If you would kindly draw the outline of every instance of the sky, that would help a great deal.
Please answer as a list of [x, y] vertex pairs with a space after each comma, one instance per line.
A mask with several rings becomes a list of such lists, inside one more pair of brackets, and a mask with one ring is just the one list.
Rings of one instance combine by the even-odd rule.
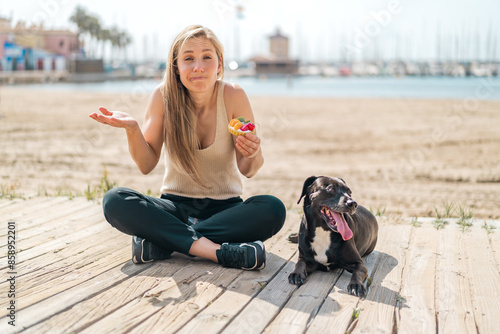
[[[401, 58], [409, 60], [446, 59], [456, 60], [500, 58], [500, 0], [361, 0], [354, 1], [336, 0], [311, 0], [303, 1], [269, 0], [203, 0], [177, 1], [139, 0], [0, 0], [0, 17], [13, 19], [13, 24], [20, 20], [30, 23], [43, 23], [46, 28], [62, 28], [77, 31], [69, 19], [78, 4], [99, 18], [104, 27], [115, 25], [128, 32], [133, 38], [133, 43], [127, 51], [128, 60], [165, 60], [170, 44], [177, 33], [190, 24], [200, 24], [212, 29], [224, 45], [226, 59], [246, 59], [269, 52], [268, 37], [280, 29], [281, 33], [290, 37], [290, 57], [304, 61], [336, 61], [348, 59], [388, 59]], [[240, 4], [243, 8], [242, 17], [238, 19], [236, 9]]]

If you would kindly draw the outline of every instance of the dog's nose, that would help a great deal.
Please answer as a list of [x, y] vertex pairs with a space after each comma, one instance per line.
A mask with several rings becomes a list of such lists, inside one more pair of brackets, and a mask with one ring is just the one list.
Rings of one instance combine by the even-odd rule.
[[357, 203], [353, 200], [347, 200], [346, 205], [350, 208], [357, 208]]

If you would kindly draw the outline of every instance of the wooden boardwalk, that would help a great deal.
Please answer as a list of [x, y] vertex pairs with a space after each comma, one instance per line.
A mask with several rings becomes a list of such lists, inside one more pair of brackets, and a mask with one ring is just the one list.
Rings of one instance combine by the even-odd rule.
[[[315, 272], [301, 288], [289, 284], [287, 278], [297, 259], [297, 246], [287, 241], [287, 235], [298, 230], [299, 212], [289, 210], [286, 225], [278, 235], [266, 242], [267, 267], [258, 273], [225, 268], [206, 260], [176, 254], [170, 259], [149, 264], [135, 265], [131, 262], [131, 239], [110, 227], [105, 221], [99, 204], [80, 198], [73, 199], [36, 197], [28, 200], [0, 200], [0, 250], [1, 281], [0, 286], [0, 333], [205, 333], [346, 333], [500, 333], [500, 224], [496, 221], [486, 221], [488, 225], [497, 227], [492, 234], [481, 226], [486, 222], [476, 219], [468, 232], [462, 232], [453, 219], [443, 229], [437, 230], [430, 219], [419, 218], [417, 225], [409, 219], [379, 218], [380, 230], [376, 251], [365, 259], [369, 272], [369, 293], [365, 300], [344, 293], [351, 274], [340, 271], [327, 273]], [[16, 251], [15, 268], [8, 268], [8, 228], [15, 231]], [[9, 319], [11, 301], [15, 303], [15, 314]], [[8, 323], [15, 318], [15, 327]]]

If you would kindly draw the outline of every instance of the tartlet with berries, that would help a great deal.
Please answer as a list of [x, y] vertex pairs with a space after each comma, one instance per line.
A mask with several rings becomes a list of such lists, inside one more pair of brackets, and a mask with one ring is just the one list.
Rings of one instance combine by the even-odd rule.
[[228, 126], [230, 133], [236, 136], [244, 135], [247, 134], [251, 133], [255, 133], [255, 123], [254, 125], [251, 121], [247, 121], [242, 117], [238, 117], [240, 118], [235, 118], [231, 120]]

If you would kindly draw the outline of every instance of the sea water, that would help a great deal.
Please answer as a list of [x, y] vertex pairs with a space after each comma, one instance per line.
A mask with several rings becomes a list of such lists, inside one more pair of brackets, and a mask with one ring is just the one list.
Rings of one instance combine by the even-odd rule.
[[[476, 98], [482, 100], [500, 100], [500, 77], [479, 78], [475, 77], [402, 77], [398, 78], [392, 77], [333, 77], [306, 76], [283, 78], [227, 77], [223, 80], [239, 84], [249, 96], [273, 96], [322, 97], [349, 98], [396, 98], [453, 99]], [[109, 81], [97, 83], [63, 83], [20, 85], [15, 87], [40, 90], [104, 92], [114, 93], [149, 94], [160, 81], [151, 79], [143, 80], [117, 81]]]

